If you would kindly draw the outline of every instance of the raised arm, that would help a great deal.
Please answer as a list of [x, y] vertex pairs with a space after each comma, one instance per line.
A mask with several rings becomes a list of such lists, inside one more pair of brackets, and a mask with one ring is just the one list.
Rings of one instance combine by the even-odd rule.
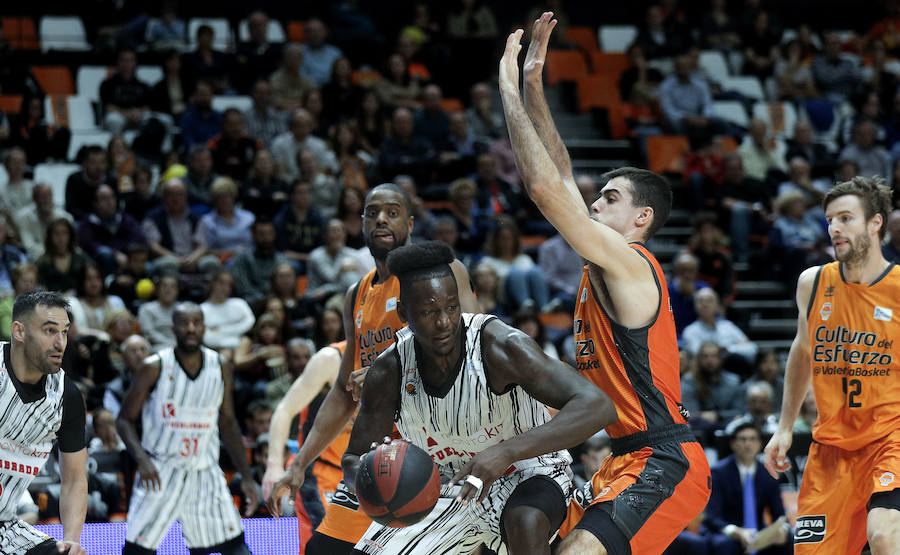
[[811, 298], [814, 293], [813, 288], [820, 267], [811, 267], [799, 276], [796, 297], [798, 312], [797, 332], [791, 346], [786, 366], [783, 399], [778, 429], [773, 435], [765, 449], [765, 466], [772, 476], [776, 478], [778, 473], [789, 469], [790, 465], [786, 457], [792, 442], [794, 424], [811, 383], [811, 347], [808, 334], [807, 312]]
[[451, 268], [457, 283], [460, 302], [460, 307], [463, 312], [474, 313], [482, 313], [481, 308], [476, 299], [471, 285], [468, 272], [463, 263], [457, 259], [451, 263]]
[[157, 490], [160, 486], [158, 471], [143, 447], [138, 436], [135, 424], [141, 413], [143, 405], [156, 383], [161, 369], [159, 355], [152, 355], [145, 360], [133, 383], [123, 398], [120, 411], [116, 420], [117, 430], [127, 449], [137, 463], [141, 486], [148, 490]]
[[[551, 420], [524, 433], [510, 438], [481, 452], [457, 473], [453, 480], [459, 480], [469, 473], [483, 480], [482, 498], [486, 495], [490, 485], [514, 462], [574, 446], [586, 440], [599, 430], [616, 422], [618, 418], [614, 405], [607, 395], [565, 363], [548, 357], [537, 343], [521, 332], [496, 319], [488, 323], [483, 330], [482, 349], [491, 386], [501, 392], [511, 385], [519, 385], [536, 400], [559, 411]], [[476, 490], [469, 484], [464, 484], [459, 497], [464, 501], [474, 497]]]
[[220, 438], [233, 463], [241, 475], [241, 488], [247, 501], [247, 507], [244, 514], [248, 517], [253, 515], [259, 503], [259, 496], [252, 475], [243, 444], [240, 428], [235, 415], [233, 405], [233, 367], [231, 363], [221, 358], [222, 375], [224, 383], [224, 391], [223, 400], [220, 408], [218, 422]]

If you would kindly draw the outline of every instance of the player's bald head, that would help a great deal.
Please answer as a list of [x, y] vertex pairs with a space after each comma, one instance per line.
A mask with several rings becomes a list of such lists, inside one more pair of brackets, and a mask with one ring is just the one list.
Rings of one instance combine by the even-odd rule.
[[201, 322], [203, 318], [202, 308], [196, 303], [189, 301], [184, 301], [176, 304], [173, 310], [173, 323], [177, 323], [182, 318], [188, 316], [198, 316]]

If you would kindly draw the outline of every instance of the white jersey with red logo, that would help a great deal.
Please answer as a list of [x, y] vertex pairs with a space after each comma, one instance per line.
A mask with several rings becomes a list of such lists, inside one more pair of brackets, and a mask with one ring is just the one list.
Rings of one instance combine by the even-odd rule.
[[218, 352], [201, 347], [203, 358], [202, 366], [198, 375], [193, 379], [184, 371], [175, 356], [173, 347], [158, 352], [160, 360], [160, 374], [155, 386], [142, 408], [142, 446], [155, 461], [174, 464], [185, 467], [199, 469], [217, 465], [220, 451], [218, 419], [224, 393], [224, 384]]

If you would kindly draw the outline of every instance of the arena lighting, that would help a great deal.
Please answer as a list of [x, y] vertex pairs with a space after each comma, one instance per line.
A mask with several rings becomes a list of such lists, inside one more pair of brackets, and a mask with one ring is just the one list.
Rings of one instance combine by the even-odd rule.
[[[298, 526], [297, 519], [293, 517], [283, 517], [278, 519], [268, 518], [242, 519], [247, 546], [254, 555], [290, 555], [298, 553]], [[81, 536], [81, 544], [90, 555], [119, 555], [125, 542], [126, 523], [89, 523], [84, 525]], [[176, 522], [169, 530], [156, 552], [160, 555], [190, 555], [182, 537], [180, 523]], [[63, 538], [63, 529], [60, 523], [50, 525], [36, 525], [35, 528], [57, 539]]]

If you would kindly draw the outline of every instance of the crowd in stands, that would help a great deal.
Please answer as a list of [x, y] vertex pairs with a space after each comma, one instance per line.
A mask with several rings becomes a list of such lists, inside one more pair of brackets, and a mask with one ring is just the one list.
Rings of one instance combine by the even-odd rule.
[[[481, 309], [515, 324], [541, 343], [547, 353], [572, 361], [571, 331], [548, 326], [543, 314], [570, 313], [576, 302], [582, 260], [544, 221], [519, 184], [490, 73], [492, 47], [503, 34], [491, 2], [463, 0], [449, 10], [417, 2], [394, 38], [370, 32], [376, 22], [353, 2], [303, 22], [304, 42], [278, 42], [269, 35], [271, 18], [263, 11], [245, 12], [247, 37], [232, 46], [207, 24], [190, 33], [175, 1], [97, 30], [96, 41], [115, 44], [115, 64], [96, 92], [96, 124], [113, 135], [108, 144], [86, 145], [77, 152], [78, 169], [60, 185], [33, 181], [37, 164], [66, 161], [71, 131], [47, 123], [43, 90], [32, 80], [20, 83], [0, 74], [0, 92], [24, 92], [19, 113], [0, 113], [0, 298], [0, 336], [8, 339], [13, 296], [39, 287], [68, 292], [73, 324], [64, 366], [81, 388], [93, 417], [91, 452], [100, 465], [89, 519], [104, 520], [126, 506], [104, 472], [127, 476], [128, 458], [109, 423], [144, 355], [174, 344], [170, 317], [176, 300], [201, 302], [207, 330], [203, 341], [235, 363], [235, 406], [250, 450], [266, 444], [267, 416], [316, 349], [343, 338], [340, 308], [347, 288], [374, 267], [360, 224], [368, 188], [387, 180], [402, 186], [413, 200], [414, 239], [443, 239], [468, 266]], [[774, 2], [710, 0], [702, 11], [677, 0], [649, 4], [627, 53], [628, 65], [616, 78], [621, 99], [630, 109], [627, 136], [634, 142], [638, 165], [647, 165], [648, 138], [664, 134], [685, 135], [691, 144], [675, 176], [676, 206], [692, 211], [693, 232], [669, 268], [669, 288], [683, 354], [682, 393], [693, 427], [708, 445], [728, 437], [741, 465], [751, 464], [737, 446], [760, 446], [760, 434], [771, 433], [782, 395], [784, 353], [759, 349], [727, 315], [740, 286], [736, 268], [765, 259], [758, 277], [783, 281], [791, 289], [802, 268], [832, 260], [821, 199], [833, 182], [859, 175], [881, 175], [888, 184], [900, 184], [900, 68], [897, 32], [900, 2], [885, 2], [886, 18], [854, 36], [803, 25], [787, 30]], [[701, 61], [708, 51], [719, 54], [733, 74], [759, 79], [765, 103], [729, 87]], [[741, 541], [744, 523], [727, 522], [730, 512], [718, 506], [700, 542]], [[600, 436], [582, 448], [583, 480], [609, 449]], [[900, 263], [900, 211], [891, 215], [885, 256]], [[716, 101], [736, 100], [746, 112], [745, 127], [715, 111]], [[588, 205], [597, 197], [597, 176], [578, 175], [577, 183]], [[162, 67], [160, 81], [146, 84], [137, 77], [145, 59]], [[250, 105], [219, 110], [214, 99], [246, 95]], [[798, 422], [797, 432], [808, 433], [816, 415], [811, 401]], [[552, 2], [562, 29], [572, 24], [561, 2]], [[559, 31], [551, 47], [575, 49]], [[40, 518], [52, 517], [52, 503], [41, 502]]]

